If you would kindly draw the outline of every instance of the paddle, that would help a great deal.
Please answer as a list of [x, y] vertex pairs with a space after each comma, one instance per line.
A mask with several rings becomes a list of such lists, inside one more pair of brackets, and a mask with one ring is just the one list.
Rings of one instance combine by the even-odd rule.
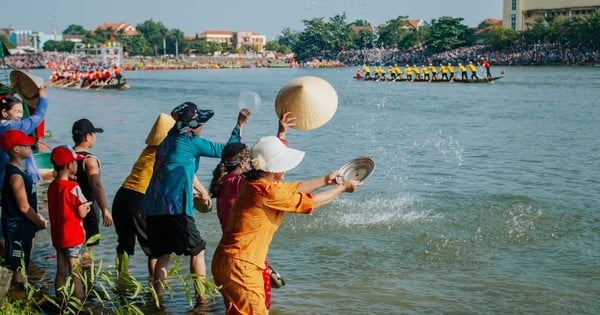
[[92, 82], [84, 87], [82, 88], [85, 89], [89, 89], [94, 85], [98, 84], [99, 83], [99, 79], [96, 79], [96, 80]]

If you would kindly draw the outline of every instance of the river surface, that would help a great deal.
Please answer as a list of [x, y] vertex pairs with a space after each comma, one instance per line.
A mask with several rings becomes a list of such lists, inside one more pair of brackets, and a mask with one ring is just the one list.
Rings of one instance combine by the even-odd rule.
[[[276, 134], [277, 122], [273, 107], [277, 92], [289, 80], [306, 74], [327, 79], [338, 92], [339, 106], [334, 117], [323, 127], [310, 131], [289, 130], [290, 146], [307, 152], [303, 162], [285, 176], [288, 181], [303, 180], [323, 175], [360, 155], [374, 158], [376, 170], [359, 191], [344, 195], [310, 215], [287, 215], [271, 246], [268, 259], [287, 281], [283, 288], [273, 290], [271, 314], [404, 314], [408, 313], [501, 314], [600, 314], [600, 68], [542, 67], [494, 67], [494, 75], [503, 70], [507, 77], [492, 84], [447, 84], [368, 82], [352, 80], [354, 68], [316, 69], [264, 69], [153, 71], [125, 72], [131, 88], [119, 91], [50, 89], [46, 128], [54, 135], [46, 141], [51, 145], [71, 144], [71, 124], [83, 116], [104, 129], [92, 151], [102, 160], [101, 172], [109, 203], [144, 146], [145, 137], [158, 114], [190, 100], [217, 113], [204, 127], [203, 136], [211, 140], [226, 141], [238, 113], [237, 95], [244, 90], [255, 91], [263, 101], [250, 120], [242, 141], [252, 145], [259, 137]], [[221, 235], [216, 213], [195, 214], [200, 233], [207, 241], [207, 267]], [[54, 278], [55, 260], [48, 232], [40, 232], [35, 246], [33, 262], [48, 269], [48, 279]], [[116, 235], [113, 228], [101, 227], [102, 241], [93, 251], [108, 265], [114, 265]], [[167, 300], [165, 313], [180, 314], [192, 309], [175, 281], [175, 299]], [[130, 271], [138, 280], [146, 277], [145, 258], [138, 246]], [[207, 186], [217, 159], [202, 158], [198, 175]], [[172, 263], [181, 261], [184, 274], [188, 269], [188, 257], [172, 258]], [[224, 312], [221, 300], [214, 302], [211, 313]], [[32, 72], [47, 78], [50, 72], [39, 70]]]

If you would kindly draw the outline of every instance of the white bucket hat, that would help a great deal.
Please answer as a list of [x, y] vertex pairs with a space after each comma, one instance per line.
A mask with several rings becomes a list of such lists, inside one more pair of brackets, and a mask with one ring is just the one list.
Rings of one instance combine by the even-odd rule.
[[268, 136], [260, 139], [255, 143], [251, 149], [251, 162], [255, 170], [261, 170], [267, 172], [277, 173], [289, 171], [297, 166], [302, 161], [305, 152], [289, 148], [282, 143], [280, 139], [274, 136]]
[[278, 117], [281, 117], [284, 111], [291, 112], [296, 119], [295, 125], [290, 128], [301, 130], [311, 130], [320, 127], [329, 121], [334, 115], [338, 106], [338, 97], [336, 92], [332, 85], [325, 80], [318, 77], [310, 76], [303, 76], [291, 80], [285, 84], [277, 94], [275, 102], [275, 110]]

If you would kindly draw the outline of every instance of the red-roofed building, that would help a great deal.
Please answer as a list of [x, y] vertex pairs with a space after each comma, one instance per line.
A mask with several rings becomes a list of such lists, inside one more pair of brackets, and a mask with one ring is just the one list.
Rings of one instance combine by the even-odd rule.
[[402, 27], [405, 28], [418, 30], [423, 24], [424, 23], [422, 19], [410, 19], [408, 20], [403, 20], [402, 23]]
[[98, 30], [105, 30], [112, 29], [116, 33], [122, 30], [124, 35], [127, 36], [134, 36], [139, 34], [139, 33], [133, 25], [122, 22], [120, 23], [105, 23], [99, 26], [92, 31], [94, 34]]
[[478, 36], [482, 36], [492, 29], [493, 29], [497, 27], [501, 27], [503, 24], [503, 20], [501, 19], [492, 18], [488, 18], [481, 22], [486, 23], [487, 21], [488, 26], [484, 28], [478, 29], [474, 33]]

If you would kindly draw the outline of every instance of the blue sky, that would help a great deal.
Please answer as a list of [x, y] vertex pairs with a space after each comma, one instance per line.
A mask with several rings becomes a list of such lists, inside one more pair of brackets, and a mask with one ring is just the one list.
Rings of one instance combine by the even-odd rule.
[[303, 20], [319, 17], [329, 18], [345, 12], [349, 23], [358, 19], [365, 19], [375, 26], [400, 16], [407, 16], [412, 19], [422, 19], [426, 21], [443, 16], [462, 17], [466, 25], [475, 26], [486, 18], [502, 18], [502, 0], [334, 0], [311, 0], [307, 1], [271, 0], [158, 0], [92, 0], [0, 0], [1, 15], [0, 28], [35, 30], [48, 34], [55, 30], [60, 33], [70, 24], [80, 25], [89, 30], [105, 22], [126, 22], [134, 25], [150, 19], [163, 23], [168, 29], [177, 28], [190, 35], [207, 30], [253, 31], [265, 35], [271, 40], [287, 27], [300, 31], [304, 29]]

